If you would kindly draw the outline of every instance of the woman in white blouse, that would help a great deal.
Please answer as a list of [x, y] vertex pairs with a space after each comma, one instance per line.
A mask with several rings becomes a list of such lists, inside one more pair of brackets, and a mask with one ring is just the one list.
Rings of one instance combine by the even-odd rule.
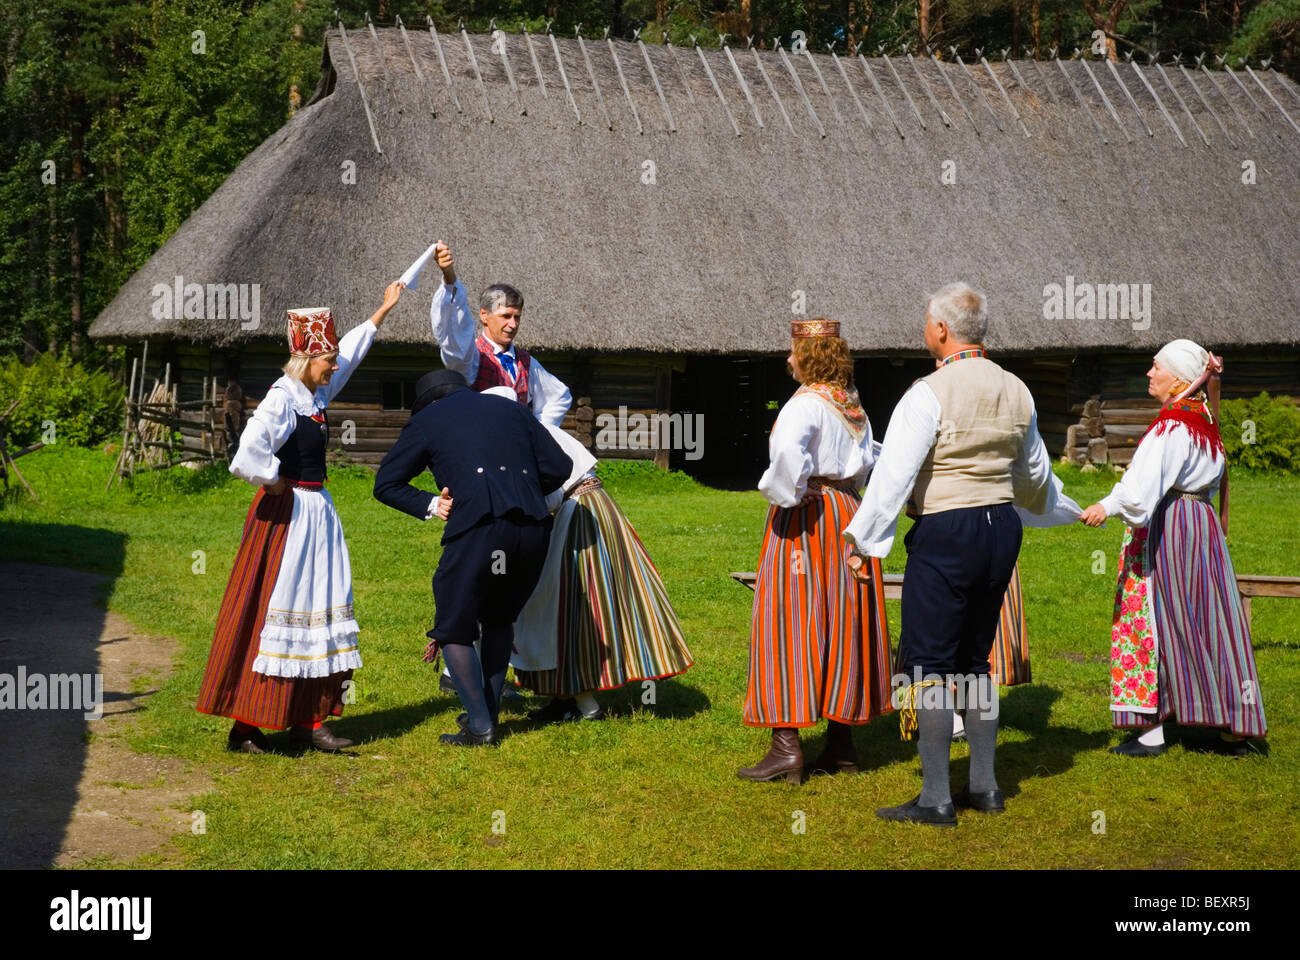
[[859, 580], [850, 569], [843, 529], [855, 512], [876, 455], [870, 425], [853, 384], [853, 361], [836, 322], [819, 318], [792, 322], [791, 373], [802, 384], [778, 415], [769, 443], [770, 464], [758, 487], [771, 504], [758, 569], [751, 628], [750, 669], [743, 718], [745, 725], [772, 729], [772, 748], [757, 765], [738, 770], [740, 778], [799, 782], [805, 770], [798, 729], [829, 720], [826, 749], [807, 772], [857, 772], [857, 760], [850, 729], [890, 709], [889, 644], [880, 562], [873, 559]]
[[1129, 467], [1110, 495], [1085, 510], [1080, 521], [1096, 527], [1111, 515], [1126, 521], [1112, 626], [1111, 703], [1114, 726], [1141, 730], [1140, 735], [1111, 749], [1124, 756], [1155, 756], [1167, 751], [1163, 722], [1173, 715], [1181, 725], [1220, 727], [1226, 750], [1242, 756], [1251, 749], [1250, 738], [1263, 738], [1266, 727], [1250, 634], [1220, 522], [1210, 502], [1226, 469], [1220, 433], [1202, 388], [1222, 371], [1222, 361], [1190, 340], [1174, 340], [1161, 349], [1148, 372], [1150, 394], [1163, 403], [1159, 414], [1142, 438]]
[[271, 748], [259, 728], [291, 728], [290, 741], [332, 753], [352, 743], [333, 735], [322, 720], [342, 712], [344, 684], [361, 664], [347, 548], [331, 496], [325, 488], [328, 427], [325, 411], [366, 354], [383, 319], [400, 298], [401, 284], [388, 286], [382, 307], [339, 341], [328, 307], [287, 311], [290, 360], [245, 427], [229, 471], [258, 487], [245, 522], [243, 537], [223, 599], [197, 705], [198, 711], [234, 719], [227, 746], [248, 753], [265, 753]]

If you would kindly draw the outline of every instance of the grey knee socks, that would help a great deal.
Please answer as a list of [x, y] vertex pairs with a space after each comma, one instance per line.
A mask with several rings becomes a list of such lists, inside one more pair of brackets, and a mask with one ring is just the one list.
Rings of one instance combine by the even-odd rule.
[[999, 699], [996, 687], [989, 676], [985, 675], [966, 685], [965, 721], [970, 752], [970, 774], [968, 790], [974, 793], [982, 793], [998, 789], [994, 773], [994, 760], [997, 735]]
[[953, 723], [953, 694], [944, 683], [920, 690], [917, 695], [918, 747], [922, 765], [923, 785], [919, 801], [920, 806], [938, 806], [951, 801], [949, 778], [949, 760]]

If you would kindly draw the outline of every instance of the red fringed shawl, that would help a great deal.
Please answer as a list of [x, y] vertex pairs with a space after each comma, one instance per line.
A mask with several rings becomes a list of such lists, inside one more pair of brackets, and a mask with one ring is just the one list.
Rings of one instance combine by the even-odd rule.
[[1158, 435], [1167, 431], [1175, 423], [1181, 424], [1189, 430], [1197, 447], [1204, 452], [1224, 455], [1224, 449], [1218, 425], [1214, 422], [1205, 404], [1201, 401], [1178, 400], [1163, 408], [1142, 437], [1153, 432]]

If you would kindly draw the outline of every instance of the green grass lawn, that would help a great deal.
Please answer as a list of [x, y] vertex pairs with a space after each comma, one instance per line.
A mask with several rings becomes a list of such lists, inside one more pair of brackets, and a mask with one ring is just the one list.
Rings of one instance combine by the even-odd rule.
[[[143, 630], [179, 638], [174, 674], [149, 701], [132, 744], [140, 750], [183, 757], [211, 775], [217, 787], [192, 802], [206, 814], [207, 834], [179, 836], [174, 850], [131, 864], [253, 868], [416, 867], [1106, 867], [1273, 868], [1300, 866], [1296, 714], [1300, 683], [1300, 601], [1256, 600], [1254, 642], [1270, 730], [1271, 755], [1238, 760], [1174, 747], [1161, 759], [1138, 761], [1112, 756], [1107, 690], [1109, 623], [1121, 527], [1027, 530], [1021, 561], [1035, 683], [1004, 690], [997, 775], [1009, 802], [1004, 817], [963, 816], [955, 832], [876, 821], [872, 809], [910, 799], [920, 788], [915, 746], [900, 742], [893, 715], [855, 732], [864, 772], [794, 785], [741, 782], [734, 771], [764, 754], [769, 734], [742, 726], [752, 594], [726, 575], [755, 567], [767, 504], [758, 493], [713, 491], [683, 476], [606, 464], [608, 488], [636, 527], [663, 575], [697, 664], [683, 676], [658, 683], [655, 704], [643, 704], [641, 685], [601, 696], [613, 716], [605, 722], [533, 728], [518, 707], [504, 720], [508, 736], [500, 749], [460, 750], [440, 746], [437, 735], [454, 730], [459, 703], [438, 693], [434, 671], [420, 659], [434, 611], [429, 583], [438, 555], [439, 525], [419, 523], [374, 501], [368, 470], [334, 469], [329, 483], [348, 537], [365, 667], [356, 674], [357, 698], [335, 729], [360, 743], [352, 755], [236, 755], [223, 749], [229, 722], [193, 710], [218, 607], [253, 490], [218, 470], [142, 477], [132, 489], [103, 490], [113, 461], [99, 452], [52, 447], [21, 462], [42, 503], [10, 495], [0, 511], [0, 552], [7, 558], [100, 571], [114, 578], [106, 604]], [[1239, 573], [1300, 575], [1300, 478], [1234, 476], [1230, 551]], [[1059, 468], [1069, 494], [1084, 505], [1108, 491], [1114, 475]], [[953, 750], [953, 784], [965, 783], [969, 752], [959, 743]], [[900, 541], [885, 569], [901, 573], [905, 554]], [[824, 727], [804, 737], [805, 752], [820, 750]], [[897, 643], [898, 604], [890, 602], [891, 634]], [[195, 551], [203, 551], [207, 572], [195, 573]]]

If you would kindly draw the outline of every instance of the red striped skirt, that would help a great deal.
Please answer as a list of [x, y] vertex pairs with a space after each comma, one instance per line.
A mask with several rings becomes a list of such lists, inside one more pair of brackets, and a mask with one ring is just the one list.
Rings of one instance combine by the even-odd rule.
[[258, 488], [245, 520], [243, 536], [220, 608], [214, 636], [196, 706], [199, 712], [227, 717], [260, 727], [282, 729], [295, 724], [309, 724], [342, 712], [343, 683], [352, 676], [350, 670], [325, 677], [289, 679], [254, 673], [251, 668], [258, 654], [260, 638], [269, 601], [279, 571], [295, 500], [291, 488], [277, 496], [267, 495], [264, 488]]
[[827, 486], [819, 499], [791, 508], [770, 507], [758, 570], [752, 620], [749, 677], [743, 716], [745, 725], [763, 727], [805, 727], [825, 718], [851, 724], [862, 724], [891, 709], [889, 638], [880, 561], [868, 559], [872, 583], [858, 582], [847, 564], [849, 551], [842, 532], [861, 502], [855, 495]]

